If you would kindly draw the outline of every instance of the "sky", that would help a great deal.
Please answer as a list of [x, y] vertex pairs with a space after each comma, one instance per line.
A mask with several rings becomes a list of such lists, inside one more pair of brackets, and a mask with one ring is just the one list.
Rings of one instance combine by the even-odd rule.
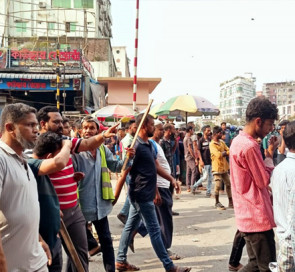
[[[263, 83], [295, 80], [294, 68], [295, 62], [295, 1], [291, 0], [249, 0], [245, 1], [237, 0], [230, 1], [222, 0], [140, 0], [139, 17], [138, 72], [138, 77], [162, 78], [161, 82], [150, 96], [158, 103], [164, 101], [171, 97], [184, 94], [190, 94], [204, 97], [216, 105], [219, 103], [219, 84], [236, 76], [242, 76], [246, 72], [251, 72], [256, 79], [256, 91], [262, 90]], [[135, 35], [136, 0], [112, 0], [113, 33], [112, 46], [127, 46], [127, 54], [131, 61], [130, 70], [133, 76], [134, 43]]]

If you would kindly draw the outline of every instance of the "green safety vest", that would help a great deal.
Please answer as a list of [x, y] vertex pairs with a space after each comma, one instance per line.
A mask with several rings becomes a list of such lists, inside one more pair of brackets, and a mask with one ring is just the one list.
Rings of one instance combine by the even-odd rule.
[[110, 178], [107, 166], [105, 151], [104, 145], [102, 145], [99, 147], [101, 158], [101, 171], [102, 189], [102, 198], [105, 200], [114, 200], [115, 198], [113, 192]]

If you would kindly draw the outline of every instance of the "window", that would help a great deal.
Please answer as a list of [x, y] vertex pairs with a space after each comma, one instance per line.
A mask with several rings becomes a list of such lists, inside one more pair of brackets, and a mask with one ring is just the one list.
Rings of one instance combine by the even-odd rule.
[[93, 2], [93, 0], [74, 0], [74, 8], [92, 8], [94, 7]]
[[52, 7], [59, 8], [71, 8], [71, 0], [52, 0]]
[[16, 22], [16, 32], [26, 32], [27, 27], [27, 23], [25, 22]]
[[70, 32], [75, 32], [76, 30], [76, 23], [75, 22], [71, 22], [70, 25]]
[[76, 23], [74, 22], [66, 22], [65, 27], [65, 31], [68, 32], [75, 32], [76, 30]]
[[54, 30], [55, 28], [55, 23], [51, 22], [48, 22], [48, 30]]

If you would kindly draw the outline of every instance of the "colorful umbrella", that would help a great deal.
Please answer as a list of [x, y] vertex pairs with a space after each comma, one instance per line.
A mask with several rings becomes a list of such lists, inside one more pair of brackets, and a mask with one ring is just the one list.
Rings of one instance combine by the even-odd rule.
[[105, 118], [110, 117], [119, 118], [126, 117], [133, 118], [134, 116], [134, 112], [129, 108], [124, 106], [116, 105], [111, 105], [107, 106], [98, 110], [92, 114], [93, 117], [98, 118]]
[[[161, 103], [153, 105], [151, 108], [150, 112], [148, 113], [151, 115], [155, 118], [159, 117], [158, 116], [156, 113], [159, 109], [164, 103], [165, 102], [161, 102]], [[140, 112], [140, 113], [144, 113], [145, 111], [145, 109]]]
[[198, 96], [186, 95], [180, 95], [170, 99], [160, 107], [156, 113], [158, 115], [170, 115], [175, 116], [179, 115], [187, 117], [188, 116], [199, 116], [206, 115], [204, 116], [213, 115], [219, 115], [220, 112], [219, 109], [206, 99], [202, 97]]

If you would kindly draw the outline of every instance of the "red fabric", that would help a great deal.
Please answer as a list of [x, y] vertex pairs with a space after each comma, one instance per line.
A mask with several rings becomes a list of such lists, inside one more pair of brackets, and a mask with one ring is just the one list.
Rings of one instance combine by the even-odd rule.
[[267, 166], [263, 160], [259, 145], [253, 137], [241, 131], [237, 137], [233, 141], [230, 148], [230, 169], [232, 194], [234, 205], [237, 228], [243, 232], [260, 232], [269, 230], [275, 227], [270, 194], [267, 188], [269, 184], [272, 171], [274, 169], [273, 164], [270, 158], [266, 159], [266, 160], [270, 166]]
[[[72, 161], [71, 157], [65, 168], [58, 172], [49, 175], [49, 177], [56, 191], [60, 204], [60, 209], [62, 210], [70, 208], [76, 206], [77, 202], [77, 183], [74, 179], [74, 170], [72, 162]], [[74, 153], [78, 151], [78, 149], [81, 139], [76, 138], [72, 138], [72, 148], [71, 152]]]

